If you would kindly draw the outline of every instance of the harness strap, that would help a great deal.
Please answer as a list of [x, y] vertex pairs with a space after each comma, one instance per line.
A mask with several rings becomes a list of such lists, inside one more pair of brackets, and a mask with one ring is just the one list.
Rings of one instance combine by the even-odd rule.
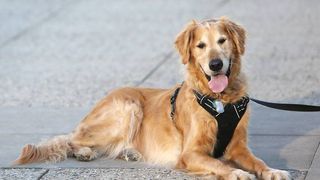
[[176, 106], [175, 103], [180, 90], [183, 84], [181, 86], [176, 89], [170, 99], [171, 109], [171, 111], [170, 116], [172, 120], [174, 119], [175, 111], [176, 107], [175, 109]]
[[216, 137], [216, 141], [213, 153], [213, 156], [216, 158], [222, 157], [224, 153], [233, 136], [235, 130], [238, 124], [246, 111], [247, 107], [247, 105], [249, 102], [249, 98], [246, 96], [242, 97], [240, 100], [233, 104], [226, 104], [224, 107], [224, 112], [222, 113], [218, 113], [214, 104], [215, 99], [211, 98], [196, 91], [194, 91], [194, 93], [200, 106], [201, 106], [217, 120], [218, 127], [218, 131]]
[[[245, 96], [234, 104], [226, 104], [224, 108], [224, 113], [218, 113], [214, 103], [215, 99], [213, 99], [196, 91], [193, 91], [200, 106], [201, 106], [217, 120], [218, 127], [218, 131], [216, 136], [217, 140], [214, 147], [213, 156], [216, 158], [222, 157], [224, 153], [233, 136], [235, 130], [237, 126], [245, 112], [247, 108], [247, 104], [249, 103], [249, 98]], [[176, 107], [175, 103], [179, 93], [181, 87], [177, 87], [170, 99], [171, 109], [170, 118], [174, 120], [175, 111]]]
[[[226, 104], [224, 107], [224, 112], [220, 113], [219, 112], [216, 107], [215, 99], [209, 97], [198, 92], [194, 90], [194, 93], [199, 104], [201, 106], [217, 120], [218, 127], [218, 131], [216, 137], [217, 140], [214, 149], [213, 156], [216, 158], [222, 157], [224, 153], [233, 136], [235, 130], [238, 124], [246, 111], [248, 103], [251, 100], [262, 105], [273, 108], [282, 110], [297, 111], [320, 111], [320, 106], [305, 105], [299, 104], [287, 104], [266, 102], [245, 96], [240, 99], [240, 100], [233, 104]], [[183, 84], [176, 89], [170, 99], [171, 107], [171, 111], [170, 116], [173, 121], [175, 113], [176, 106], [175, 108], [175, 103], [180, 90]]]

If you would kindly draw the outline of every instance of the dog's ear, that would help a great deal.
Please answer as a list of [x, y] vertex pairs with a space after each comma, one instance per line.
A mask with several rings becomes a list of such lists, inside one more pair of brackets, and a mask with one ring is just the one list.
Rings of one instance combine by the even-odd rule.
[[227, 18], [226, 17], [222, 17], [221, 20], [222, 23], [226, 32], [227, 32], [229, 36], [232, 40], [236, 48], [237, 52], [241, 55], [243, 55], [245, 51], [246, 32], [242, 26], [235, 23], [231, 21]]
[[195, 20], [192, 20], [186, 27], [183, 31], [179, 33], [175, 41], [175, 46], [180, 54], [182, 59], [182, 63], [185, 64], [186, 64], [190, 61], [191, 55], [191, 51], [190, 46], [193, 40], [194, 36], [194, 32], [196, 25], [197, 24]]

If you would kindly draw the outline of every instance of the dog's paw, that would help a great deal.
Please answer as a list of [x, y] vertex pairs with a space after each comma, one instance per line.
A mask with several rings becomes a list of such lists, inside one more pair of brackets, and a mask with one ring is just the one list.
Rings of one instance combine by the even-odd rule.
[[76, 152], [74, 153], [74, 157], [75, 156], [77, 160], [82, 161], [90, 161], [96, 158], [97, 157], [97, 153], [96, 152], [91, 150], [91, 148], [87, 147], [83, 147], [81, 148]]
[[232, 180], [254, 180], [256, 179], [255, 175], [249, 173], [240, 169], [236, 169], [234, 170], [226, 177], [223, 179]]
[[292, 179], [289, 173], [289, 172], [283, 170], [273, 169], [269, 169], [269, 170], [261, 172], [260, 177], [261, 179], [266, 180], [290, 180]]
[[120, 154], [118, 157], [120, 159], [128, 161], [141, 161], [143, 157], [142, 156], [138, 151], [132, 148], [127, 148], [129, 149], [124, 149]]

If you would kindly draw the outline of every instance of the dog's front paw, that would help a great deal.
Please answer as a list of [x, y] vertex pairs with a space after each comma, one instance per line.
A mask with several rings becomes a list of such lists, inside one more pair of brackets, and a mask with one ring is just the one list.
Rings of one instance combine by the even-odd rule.
[[119, 155], [117, 158], [122, 159], [128, 161], [141, 161], [143, 158], [141, 154], [136, 150], [132, 148], [127, 148], [129, 149], [124, 149]]
[[292, 179], [289, 173], [289, 172], [283, 170], [273, 169], [269, 169], [269, 170], [261, 172], [260, 177], [261, 179], [266, 180], [290, 180]]
[[254, 175], [240, 169], [236, 169], [232, 171], [225, 179], [230, 180], [254, 180], [256, 179]]
[[83, 147], [79, 149], [74, 153], [74, 157], [75, 156], [77, 160], [82, 161], [90, 161], [96, 158], [99, 155], [94, 151], [92, 151], [92, 149], [88, 147]]

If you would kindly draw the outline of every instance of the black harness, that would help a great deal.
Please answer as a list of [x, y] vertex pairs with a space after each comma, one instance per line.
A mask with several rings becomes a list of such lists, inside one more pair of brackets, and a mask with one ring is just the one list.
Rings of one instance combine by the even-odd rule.
[[[223, 113], [218, 113], [216, 107], [215, 99], [211, 98], [196, 91], [193, 91], [200, 106], [201, 106], [217, 120], [218, 125], [217, 140], [214, 148], [213, 157], [217, 158], [222, 157], [224, 153], [233, 136], [235, 130], [242, 117], [246, 111], [249, 101], [249, 97], [245, 96], [240, 99], [240, 100], [233, 104], [225, 104]], [[171, 97], [170, 101], [171, 105], [171, 113], [170, 115], [173, 120], [175, 112], [175, 102], [181, 87], [178, 87], [175, 91]]]

